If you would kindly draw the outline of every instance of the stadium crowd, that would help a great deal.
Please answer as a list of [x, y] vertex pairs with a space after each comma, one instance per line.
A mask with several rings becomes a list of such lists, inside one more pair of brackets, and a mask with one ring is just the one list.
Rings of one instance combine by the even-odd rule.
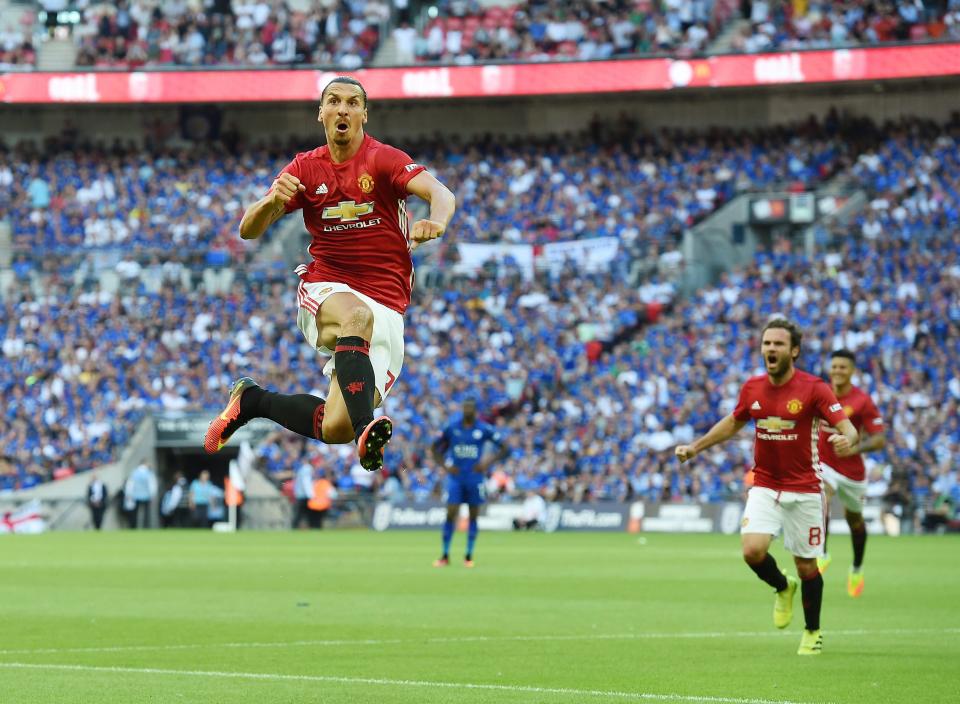
[[650, 0], [610, 0], [606, 2], [528, 0], [514, 6], [471, 7], [467, 2], [440, 3], [444, 15], [429, 21], [419, 37], [404, 24], [394, 33], [404, 60], [414, 56], [419, 60], [458, 64], [494, 60], [541, 61], [563, 59], [606, 59], [618, 56], [655, 53], [685, 56], [701, 52], [732, 12], [732, 3], [709, 0], [670, 0], [661, 3]]
[[[514, 5], [481, 5], [475, 0], [445, 0], [416, 11], [424, 13], [420, 21], [406, 1], [390, 3], [385, 0], [345, 0], [289, 3], [285, 0], [175, 0], [161, 3], [156, 0], [82, 0], [69, 6], [82, 12], [82, 20], [73, 28], [78, 65], [129, 70], [147, 66], [218, 66], [319, 65], [351, 70], [370, 64], [386, 34], [394, 39], [394, 63], [436, 62], [452, 64], [498, 61], [596, 60], [636, 54], [665, 54], [682, 57], [705, 52], [738, 12], [734, 0], [617, 0], [591, 1], [525, 0]], [[885, 42], [960, 39], [960, 4], [955, 0], [894, 0], [870, 2], [748, 0], [738, 4], [746, 22], [725, 50], [752, 52], [874, 44]], [[47, 36], [41, 29], [32, 39], [22, 29], [6, 28], [0, 35], [0, 67], [23, 67], [36, 63], [35, 39]], [[65, 5], [59, 0], [44, 0], [37, 5], [52, 14]]]
[[77, 3], [83, 11], [83, 21], [73, 29], [73, 34], [78, 46], [77, 65], [110, 68], [135, 69], [144, 66], [249, 66], [310, 64], [332, 66], [351, 71], [370, 62], [381, 40], [381, 32], [390, 17], [390, 5], [383, 0], [359, 0], [289, 4], [283, 0], [213, 0], [206, 2], [191, 0], [116, 0], [112, 2], [89, 2]]
[[[404, 146], [456, 189], [459, 197], [457, 234], [459, 241], [540, 243], [591, 236], [618, 236], [627, 243], [644, 242], [677, 243], [683, 230], [744, 190], [777, 186], [802, 189], [827, 177], [851, 161], [848, 152], [829, 136], [840, 127], [809, 122], [769, 130], [643, 133], [625, 117], [611, 125], [595, 122], [580, 136], [514, 139], [484, 137], [466, 142], [426, 140]], [[70, 134], [41, 145], [26, 142], [0, 154], [0, 183], [11, 187], [0, 193], [0, 204], [11, 218], [15, 248], [25, 254], [41, 247], [57, 254], [98, 251], [97, 266], [125, 264], [118, 271], [127, 279], [160, 268], [172, 277], [186, 265], [223, 265], [244, 251], [234, 232], [242, 206], [261, 191], [295, 151], [311, 148], [307, 143], [228, 149], [220, 144], [198, 148], [187, 143], [142, 151], [132, 144], [93, 145]], [[14, 267], [20, 277], [27, 276], [33, 267], [56, 264], [25, 258]], [[87, 259], [69, 272], [88, 272], [94, 261]]]
[[754, 52], [837, 47], [896, 42], [960, 39], [960, 4], [953, 0], [905, 0], [874, 2], [807, 1], [779, 2], [768, 0], [752, 0], [742, 4], [744, 18], [749, 20], [742, 33], [734, 39], [732, 49], [739, 51]]
[[[854, 224], [825, 221], [817, 234], [823, 255], [808, 262], [783, 240], [757, 255], [756, 263], [686, 300], [674, 299], [670, 283], [653, 278], [631, 287], [626, 256], [607, 272], [586, 275], [573, 264], [527, 281], [509, 260], [419, 291], [407, 316], [407, 358], [401, 382], [386, 404], [399, 429], [386, 460], [391, 479], [358, 472], [351, 447], [327, 447], [278, 432], [259, 448], [265, 469], [280, 478], [304, 462], [323, 468], [342, 490], [402, 492], [419, 498], [438, 495], [440, 472], [429, 452], [432, 436], [467, 394], [478, 396], [482, 411], [505, 431], [512, 454], [492, 479], [492, 489], [506, 497], [534, 489], [569, 500], [621, 499], [716, 500], [739, 495], [752, 444], [748, 435], [680, 470], [669, 449], [703, 430], [731, 405], [739, 383], [759, 366], [751, 335], [770, 313], [785, 312], [806, 328], [804, 367], [822, 373], [825, 356], [833, 347], [848, 346], [861, 357], [861, 383], [875, 395], [889, 423], [891, 443], [869, 460], [873, 497], [902, 493], [904, 503], [922, 507], [959, 491], [954, 461], [960, 451], [960, 329], [960, 121], [943, 127], [914, 121], [878, 132], [857, 126], [866, 141], [853, 153], [837, 148], [842, 125], [827, 122], [792, 140], [772, 133], [702, 137], [669, 134], [610, 139], [630, 145], [612, 156], [624, 166], [617, 178], [602, 174], [597, 159], [548, 140], [523, 147], [492, 141], [453, 146], [446, 155], [427, 143], [410, 147], [461, 195], [457, 237], [549, 242], [551, 231], [521, 216], [530, 210], [561, 213], [553, 232], [583, 236], [615, 234], [635, 259], [671, 252], [683, 227], [742, 188], [793, 178], [810, 186], [840, 167], [872, 194], [868, 207]], [[16, 256], [14, 288], [3, 304], [0, 374], [11, 402], [0, 415], [0, 488], [32, 485], [61, 470], [83, 470], [108, 460], [147, 411], [217, 408], [233, 378], [249, 372], [275, 390], [322, 390], [318, 361], [295, 331], [292, 274], [233, 236], [241, 202], [259, 194], [282, 162], [277, 151], [163, 153], [144, 158], [123, 147], [101, 151], [80, 146], [43, 151], [24, 145], [0, 158], [0, 209], [13, 217]], [[666, 212], [725, 166], [732, 172], [721, 195], [660, 230], [647, 226], [649, 214]], [[602, 217], [612, 195], [635, 191], [640, 219]], [[204, 271], [229, 263], [234, 279], [227, 294], [204, 291]], [[123, 283], [119, 297], [100, 289], [94, 263], [111, 268]], [[496, 193], [477, 186], [497, 177], [530, 187]], [[212, 202], [207, 187], [222, 189], [220, 202]], [[565, 213], [562, 198], [578, 199]], [[33, 259], [30, 251], [58, 254]], [[558, 184], [577, 184], [568, 195]]]
[[36, 51], [30, 38], [24, 30], [13, 25], [0, 28], [0, 70], [15, 69], [33, 66], [36, 60]]

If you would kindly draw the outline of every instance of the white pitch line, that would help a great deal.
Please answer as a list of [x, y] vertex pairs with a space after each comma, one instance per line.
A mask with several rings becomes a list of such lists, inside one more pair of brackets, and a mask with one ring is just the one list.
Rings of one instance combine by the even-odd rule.
[[[532, 635], [497, 636], [467, 636], [391, 639], [336, 639], [265, 642], [239, 642], [103, 646], [62, 648], [12, 649], [0, 649], [0, 655], [26, 655], [190, 650], [225, 648], [270, 648], [303, 647], [405, 645], [440, 644], [481, 642], [552, 642], [575, 641], [745, 638], [782, 638], [796, 635], [789, 631], [766, 631], [665, 632], [602, 634]], [[924, 634], [960, 634], [959, 628], [878, 629], [826, 630], [826, 636], [915, 635]]]
[[264, 673], [188, 670], [59, 664], [0, 663], [0, 668], [51, 670], [129, 674], [163, 675], [272, 681], [313, 682], [340, 684], [349, 684], [492, 691], [598, 697], [634, 700], [676, 702], [693, 702], [699, 704], [813, 704], [793, 701], [751, 698], [634, 692], [496, 684], [357, 677], [314, 675], [299, 675]]

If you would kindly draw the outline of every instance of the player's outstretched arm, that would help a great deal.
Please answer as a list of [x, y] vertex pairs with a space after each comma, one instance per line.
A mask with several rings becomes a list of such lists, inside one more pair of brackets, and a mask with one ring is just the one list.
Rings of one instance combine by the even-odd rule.
[[676, 447], [675, 454], [682, 463], [694, 457], [705, 450], [717, 444], [723, 443], [736, 435], [746, 423], [746, 421], [739, 421], [732, 415], [727, 415], [713, 426], [706, 434], [689, 445], [680, 445]]
[[846, 457], [856, 453], [859, 437], [859, 433], [849, 419], [844, 418], [836, 424], [837, 433], [829, 436], [828, 441], [833, 444], [834, 450], [838, 457]]
[[427, 241], [438, 238], [443, 235], [456, 209], [456, 199], [453, 193], [429, 172], [423, 171], [408, 182], [407, 187], [408, 192], [421, 198], [430, 204], [430, 218], [414, 222], [410, 238], [413, 249]]
[[273, 183], [269, 192], [245, 211], [240, 223], [239, 230], [242, 239], [257, 239], [266, 231], [268, 227], [281, 218], [285, 212], [285, 205], [289, 202], [300, 192], [305, 191], [305, 186], [294, 175], [284, 172]]

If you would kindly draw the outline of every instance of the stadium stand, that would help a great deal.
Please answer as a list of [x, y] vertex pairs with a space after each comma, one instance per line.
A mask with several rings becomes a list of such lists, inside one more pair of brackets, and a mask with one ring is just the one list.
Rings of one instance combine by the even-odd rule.
[[[918, 0], [872, 3], [752, 1], [738, 4], [730, 0], [607, 0], [603, 2], [529, 0], [513, 5], [483, 5], [463, 0], [449, 0], [421, 8], [421, 16], [411, 16], [409, 9], [395, 10], [384, 0], [358, 0], [336, 3], [279, 2], [224, 0], [202, 4], [193, 0], [85, 2], [71, 28], [78, 66], [131, 70], [147, 66], [213, 66], [318, 65], [349, 70], [371, 64], [385, 37], [392, 37], [395, 45], [390, 60], [394, 63], [435, 62], [454, 64], [494, 61], [592, 60], [631, 55], [648, 54], [683, 57], [715, 51], [753, 52], [960, 39], [960, 6], [948, 0], [922, 3]], [[43, 2], [27, 17], [49, 18], [32, 26], [6, 27], [0, 34], [0, 68], [19, 68], [35, 65], [38, 44], [51, 35], [53, 11], [45, 14]], [[733, 35], [716, 48], [711, 45], [728, 27]]]
[[13, 24], [8, 24], [0, 28], [0, 70], [19, 69], [33, 66], [36, 61], [36, 53], [32, 38], [26, 27]]
[[504, 59], [534, 61], [565, 59], [603, 59], [619, 56], [641, 54], [669, 54], [681, 56], [702, 52], [716, 32], [732, 14], [732, 3], [709, 0], [674, 0], [662, 3], [649, 0], [599, 2], [546, 2], [532, 0], [513, 6], [490, 6], [470, 12], [464, 11], [466, 4], [448, 3], [440, 5], [444, 15], [429, 20], [413, 49], [418, 60], [463, 63]]
[[[825, 222], [817, 236], [822, 255], [809, 262], [784, 240], [757, 255], [755, 263], [688, 299], [675, 299], [668, 283], [649, 281], [636, 288], [626, 285], [627, 258], [603, 274], [587, 275], [573, 267], [527, 282], [508, 261], [418, 292], [408, 316], [407, 360], [400, 387], [387, 403], [400, 432], [386, 463], [409, 495], [425, 497], [439, 492], [438, 471], [429, 454], [430, 434], [468, 392], [479, 396], [481, 410], [506, 431], [512, 455], [496, 477], [496, 491], [509, 496], [533, 487], [570, 500], [637, 497], [675, 501], [713, 501], [740, 495], [750, 439], [706, 455], [681, 472], [668, 449], [709, 427], [716, 408], [731, 408], [738, 382], [758, 367], [749, 332], [778, 310], [796, 318], [808, 331], [803, 365], [818, 372], [829, 349], [843, 344], [862, 356], [865, 384], [887, 415], [892, 442], [870, 462], [874, 496], [884, 496], [897, 481], [909, 480], [912, 505], [922, 508], [958, 490], [952, 462], [960, 451], [960, 356], [960, 119], [944, 125], [915, 121], [875, 128], [857, 123], [858, 142], [830, 121], [800, 131], [619, 136], [616, 177], [586, 152], [586, 139], [562, 153], [557, 140], [518, 144], [491, 140], [439, 149], [434, 143], [410, 147], [462, 195], [456, 235], [467, 239], [544, 242], [558, 236], [616, 234], [632, 257], [648, 257], [673, 247], [682, 228], [741, 189], [793, 181], [809, 185], [837, 172], [868, 190], [872, 199], [853, 223]], [[0, 416], [0, 488], [27, 487], [66, 471], [88, 469], [110, 458], [144, 413], [155, 409], [217, 408], [231, 379], [247, 371], [277, 390], [323, 386], [315, 359], [294, 330], [291, 274], [233, 236], [241, 202], [260, 193], [286, 152], [275, 149], [139, 153], [129, 146], [98, 147], [53, 141], [41, 148], [24, 144], [0, 157], [0, 208], [14, 217], [14, 283], [4, 303], [0, 373], [9, 402]], [[278, 432], [259, 449], [265, 469], [280, 478], [303, 461], [325, 467], [343, 490], [376, 491], [385, 479], [356, 471], [351, 448], [327, 447]], [[617, 193], [636, 198], [636, 217], [600, 218]], [[227, 294], [204, 290], [204, 269], [233, 275]], [[522, 217], [531, 210], [565, 214], [549, 227]], [[119, 297], [101, 288], [105, 269], [122, 287]], [[517, 191], [477, 188], [489, 182], [521, 184]], [[669, 207], [675, 209], [665, 223], [646, 220]], [[693, 183], [717, 191], [712, 198], [698, 198]], [[212, 204], [206, 186], [220, 188], [226, 197]]]
[[731, 46], [734, 50], [753, 52], [816, 48], [828, 48], [892, 42], [917, 42], [960, 37], [960, 9], [955, 2], [922, 2], [918, 0], [862, 3], [836, 2], [779, 2], [767, 0], [754, 0], [744, 4], [744, 16], [749, 22]]
[[78, 49], [76, 61], [78, 66], [120, 69], [165, 66], [287, 66], [301, 64], [334, 66], [347, 71], [368, 63], [375, 53], [390, 16], [390, 6], [382, 0], [355, 0], [339, 3], [268, 2], [252, 0], [218, 0], [209, 4], [189, 0], [120, 0], [86, 4], [80, 22], [71, 29]]

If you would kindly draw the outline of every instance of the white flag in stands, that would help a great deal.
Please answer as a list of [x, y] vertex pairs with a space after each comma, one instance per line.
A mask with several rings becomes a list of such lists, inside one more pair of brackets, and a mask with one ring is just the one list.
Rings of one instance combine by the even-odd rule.
[[0, 533], [41, 533], [46, 531], [46, 522], [42, 514], [40, 501], [34, 500], [10, 512], [0, 513]]

